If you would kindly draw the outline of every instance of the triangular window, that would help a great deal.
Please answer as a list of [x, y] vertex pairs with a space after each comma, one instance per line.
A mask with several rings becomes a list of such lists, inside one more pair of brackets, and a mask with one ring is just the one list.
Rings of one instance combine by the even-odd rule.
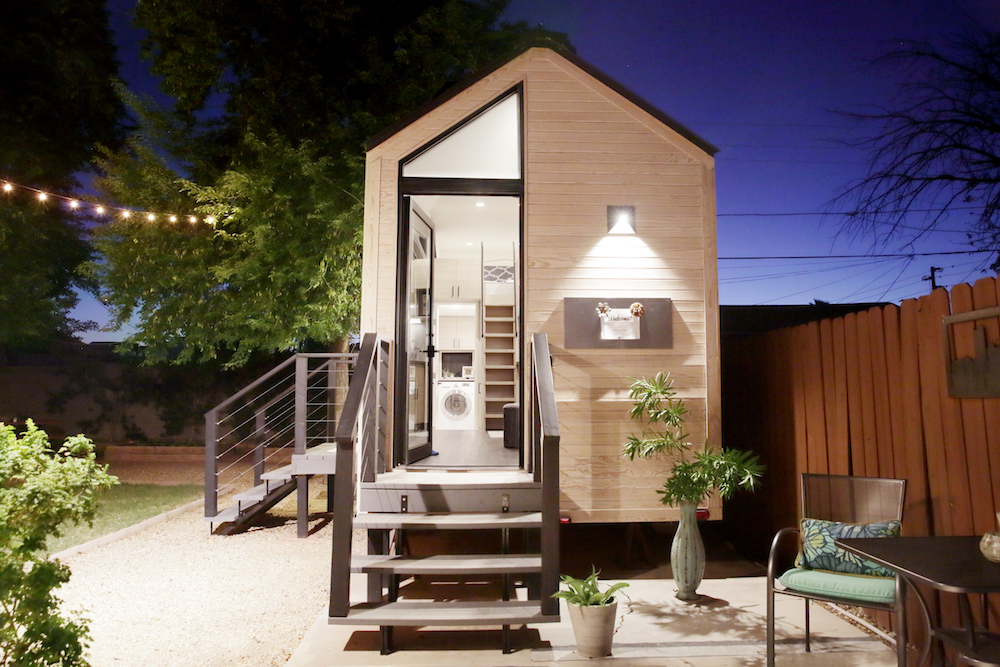
[[405, 164], [402, 173], [403, 177], [486, 179], [517, 179], [521, 178], [520, 159], [520, 108], [519, 95], [512, 94], [479, 115]]

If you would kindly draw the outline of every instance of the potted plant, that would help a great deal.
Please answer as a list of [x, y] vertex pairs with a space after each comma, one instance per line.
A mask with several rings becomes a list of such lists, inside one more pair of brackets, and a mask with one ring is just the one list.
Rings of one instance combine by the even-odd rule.
[[694, 451], [682, 429], [687, 411], [683, 399], [678, 398], [668, 374], [658, 373], [654, 378], [633, 380], [629, 396], [635, 402], [630, 412], [632, 419], [644, 419], [648, 425], [640, 437], [632, 435], [623, 446], [624, 454], [631, 460], [660, 454], [687, 455], [674, 461], [669, 475], [659, 493], [661, 504], [680, 507], [680, 521], [672, 543], [670, 557], [673, 574], [678, 589], [677, 597], [682, 600], [698, 599], [697, 588], [703, 578], [705, 563], [704, 548], [696, 517], [697, 507], [714, 488], [723, 499], [729, 499], [738, 490], [754, 491], [765, 468], [751, 452], [728, 448], [716, 449], [706, 444], [702, 449]]
[[589, 658], [599, 658], [611, 655], [611, 647], [617, 608], [617, 600], [614, 594], [619, 590], [628, 586], [627, 582], [618, 582], [602, 592], [599, 588], [598, 572], [592, 565], [592, 574], [585, 579], [578, 579], [566, 574], [561, 575], [561, 581], [568, 589], [555, 592], [552, 597], [567, 600], [569, 614], [577, 644], [577, 651], [581, 656]]

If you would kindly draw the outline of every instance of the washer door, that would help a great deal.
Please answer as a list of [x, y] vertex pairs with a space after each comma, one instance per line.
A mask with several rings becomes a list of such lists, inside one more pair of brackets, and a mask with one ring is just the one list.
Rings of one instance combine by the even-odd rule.
[[446, 417], [453, 421], [459, 421], [467, 417], [471, 409], [471, 402], [467, 393], [458, 389], [449, 391], [444, 397], [442, 403], [443, 412]]

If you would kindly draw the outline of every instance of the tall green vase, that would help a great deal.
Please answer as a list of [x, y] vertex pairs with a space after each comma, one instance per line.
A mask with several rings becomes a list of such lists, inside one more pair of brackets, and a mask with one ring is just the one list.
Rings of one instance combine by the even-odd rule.
[[670, 558], [673, 575], [678, 590], [676, 595], [678, 599], [690, 601], [699, 597], [696, 591], [703, 578], [705, 566], [705, 552], [696, 517], [697, 503], [683, 500], [679, 505], [681, 513], [680, 521], [671, 546]]

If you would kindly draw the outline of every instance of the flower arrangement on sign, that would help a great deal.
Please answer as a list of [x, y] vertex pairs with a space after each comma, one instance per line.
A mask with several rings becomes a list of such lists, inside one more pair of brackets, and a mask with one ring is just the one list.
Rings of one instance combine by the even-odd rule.
[[639, 318], [645, 314], [645, 307], [639, 302], [634, 302], [627, 308], [612, 308], [605, 302], [599, 302], [595, 309], [601, 321], [601, 340], [638, 340], [640, 336]]

